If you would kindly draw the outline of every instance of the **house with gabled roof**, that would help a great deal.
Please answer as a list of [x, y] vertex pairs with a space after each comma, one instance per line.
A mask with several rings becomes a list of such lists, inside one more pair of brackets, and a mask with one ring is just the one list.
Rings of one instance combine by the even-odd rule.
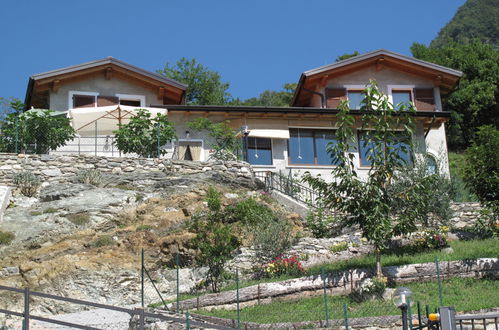
[[[226, 121], [235, 129], [244, 131], [246, 160], [256, 169], [297, 174], [307, 171], [330, 179], [331, 168], [335, 166], [326, 150], [327, 144], [334, 143], [337, 108], [342, 99], [347, 101], [354, 115], [361, 116], [360, 103], [362, 99], [361, 91], [370, 80], [375, 80], [392, 103], [413, 102], [418, 111], [413, 115], [418, 128], [413, 140], [420, 146], [416, 152], [430, 154], [433, 158], [432, 168], [448, 174], [447, 148], [444, 123], [450, 119], [451, 109], [443, 109], [441, 100], [454, 88], [462, 72], [385, 50], [378, 50], [304, 72], [301, 76], [290, 107], [205, 106], [184, 104], [187, 86], [112, 58], [87, 63], [32, 76], [29, 83], [26, 99], [27, 106], [63, 111], [73, 108], [96, 107], [117, 104], [126, 106], [164, 108], [177, 130], [178, 141], [163, 147], [170, 151], [166, 156], [181, 159], [201, 161], [211, 158], [210, 139], [204, 132], [191, 132], [186, 123], [199, 116], [205, 117], [215, 122]], [[352, 146], [358, 173], [366, 176], [370, 168], [367, 153], [362, 146], [363, 133], [358, 122], [354, 128], [358, 137], [357, 145]], [[109, 154], [103, 148], [98, 154]], [[90, 153], [97, 152], [97, 148], [91, 148]], [[78, 146], [80, 152], [85, 149]], [[75, 152], [67, 149], [63, 152]]]

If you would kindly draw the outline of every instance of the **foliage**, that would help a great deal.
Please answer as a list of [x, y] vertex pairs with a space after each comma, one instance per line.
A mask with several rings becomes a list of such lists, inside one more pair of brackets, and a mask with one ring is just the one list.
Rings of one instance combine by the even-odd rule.
[[347, 53], [339, 56], [335, 59], [335, 63], [336, 62], [350, 58], [360, 55], [361, 54], [357, 51], [352, 52], [354, 53]]
[[215, 141], [210, 147], [214, 150], [214, 153], [209, 157], [218, 160], [235, 160], [237, 152], [240, 147], [240, 143], [236, 135], [237, 132], [231, 128], [228, 121], [216, 123], [211, 122], [209, 119], [203, 117], [199, 117], [187, 123], [188, 127], [194, 130], [201, 131], [206, 130], [211, 138]]
[[451, 199], [456, 202], [476, 202], [477, 200], [476, 196], [471, 192], [464, 182], [463, 177], [463, 173], [465, 161], [464, 153], [449, 152], [448, 155], [450, 173], [451, 191]]
[[479, 41], [474, 41], [466, 44], [460, 44], [452, 42], [437, 48], [429, 47], [416, 43], [411, 46], [412, 55], [417, 58], [455, 69], [462, 71], [464, 75], [460, 78], [455, 90], [442, 100], [444, 110], [452, 111], [452, 117], [446, 127], [449, 146], [453, 150], [467, 148], [471, 143], [478, 126], [487, 125], [499, 126], [498, 106], [499, 102], [499, 50], [496, 46], [483, 43]]
[[290, 105], [297, 85], [296, 83], [287, 83], [283, 85], [283, 91], [275, 91], [267, 90], [261, 93], [258, 97], [254, 97], [241, 102], [235, 102], [234, 105], [253, 106], [269, 106], [286, 107]]
[[220, 283], [223, 278], [225, 264], [231, 259], [232, 253], [235, 249], [239, 247], [240, 243], [237, 237], [232, 234], [230, 226], [223, 223], [211, 220], [206, 221], [198, 220], [195, 224], [196, 237], [193, 239], [192, 243], [198, 251], [197, 260], [199, 266], [204, 266], [208, 268], [206, 284], [209, 284], [214, 292], [218, 292], [220, 288]]
[[267, 262], [284, 254], [292, 245], [294, 238], [292, 234], [290, 225], [286, 219], [281, 217], [276, 217], [273, 219], [270, 217], [265, 217], [251, 227], [253, 234], [252, 244], [255, 251], [255, 261], [259, 264]]
[[15, 237], [14, 233], [10, 232], [8, 232], [0, 231], [0, 245], [8, 245], [13, 241]]
[[485, 204], [489, 204], [493, 207], [499, 207], [499, 130], [491, 126], [484, 126], [479, 128], [476, 138], [471, 147], [466, 150], [465, 155], [466, 162], [463, 171], [463, 177], [467, 185], [478, 197], [481, 202]]
[[269, 223], [277, 220], [278, 218], [270, 208], [263, 204], [259, 203], [253, 198], [248, 198], [238, 202], [234, 205], [230, 205], [226, 207], [225, 212], [225, 221], [230, 222], [228, 223], [239, 222], [246, 226], [252, 226], [256, 225], [260, 223]]
[[212, 186], [211, 185], [208, 189], [206, 199], [209, 210], [213, 212], [219, 212], [221, 209], [221, 193], [218, 191]]
[[115, 243], [114, 239], [111, 236], [107, 235], [101, 235], [103, 236], [99, 236], [93, 243], [93, 247], [97, 248], [107, 246], [114, 245]]
[[336, 253], [340, 252], [345, 251], [348, 249], [348, 242], [341, 242], [331, 245], [329, 249], [332, 253]]
[[29, 197], [33, 197], [37, 192], [41, 184], [41, 181], [38, 176], [29, 171], [20, 172], [15, 174], [13, 178], [13, 183], [19, 188], [21, 193], [25, 196]]
[[144, 231], [148, 231], [152, 229], [152, 226], [143, 224], [144, 225], [140, 225], [136, 227], [136, 232]]
[[[387, 278], [383, 276], [379, 277], [375, 276], [377, 277], [368, 278], [363, 281], [360, 286], [359, 291], [360, 298], [366, 300], [372, 297], [381, 298], [387, 286]], [[359, 297], [358, 295], [354, 299]]]
[[79, 172], [77, 176], [80, 183], [89, 184], [96, 186], [100, 186], [102, 184], [103, 178], [102, 174], [99, 170], [91, 169], [84, 169]]
[[168, 152], [161, 147], [175, 139], [176, 135], [173, 124], [168, 119], [167, 115], [158, 113], [155, 118], [151, 118], [151, 113], [144, 109], [139, 109], [135, 116], [130, 119], [129, 123], [121, 125], [118, 130], [114, 131], [116, 138], [116, 144], [118, 149], [125, 153], [135, 153], [143, 157], [151, 158], [166, 154]]
[[[430, 196], [421, 196], [434, 193], [429, 189], [433, 183], [431, 176], [415, 176], [397, 185], [392, 184], [402, 177], [399, 173], [407, 171], [403, 168], [408, 165], [395, 146], [402, 142], [400, 149], [409, 154], [413, 142], [411, 137], [414, 131], [414, 125], [411, 115], [415, 110], [412, 105], [399, 105], [398, 111], [379, 90], [375, 82], [371, 81], [364, 92], [365, 97], [360, 110], [371, 110], [362, 117], [362, 129], [369, 128], [367, 138], [363, 143], [365, 148], [369, 150], [368, 158], [371, 164], [367, 178], [363, 179], [358, 176], [352, 152], [352, 141], [355, 137], [353, 129], [355, 118], [350, 114], [347, 102], [342, 102], [337, 118], [336, 144], [328, 147], [328, 151], [338, 164], [332, 171], [332, 176], [337, 179], [329, 184], [321, 178], [306, 174], [305, 179], [321, 195], [321, 204], [340, 213], [345, 224], [359, 226], [363, 237], [374, 245], [377, 257], [376, 268], [377, 275], [381, 277], [381, 250], [386, 247], [392, 237], [417, 231], [417, 222], [426, 219], [429, 215], [427, 202]], [[402, 128], [403, 134], [397, 135], [393, 128]]]
[[197, 62], [197, 59], [188, 59], [183, 57], [173, 65], [166, 63], [164, 69], [156, 71], [160, 74], [169, 78], [188, 85], [186, 96], [186, 100], [187, 104], [204, 105], [221, 105], [226, 104], [231, 101], [231, 96], [228, 92], [229, 84], [221, 81], [221, 76], [218, 72], [209, 70], [208, 68]]
[[[49, 110], [41, 110], [39, 111], [15, 112], [7, 115], [4, 121], [0, 123], [0, 130], [2, 134], [0, 137], [0, 150], [4, 152], [9, 152], [30, 151], [39, 154], [43, 154], [62, 146], [68, 141], [73, 139], [75, 133], [73, 129], [70, 125], [70, 120], [66, 116], [56, 115], [56, 112]], [[16, 108], [21, 105], [13, 103], [12, 107]]]
[[338, 219], [328, 212], [322, 206], [317, 208], [311, 208], [305, 219], [305, 224], [306, 228], [310, 231], [315, 238], [324, 238], [331, 237], [334, 233], [333, 224], [338, 223]]
[[492, 237], [499, 238], [499, 211], [497, 208], [494, 210], [490, 208], [482, 208], [480, 211], [480, 216], [475, 222], [471, 229], [471, 231], [477, 235], [481, 238], [488, 238]]
[[267, 277], [275, 277], [283, 275], [287, 275], [298, 276], [302, 275], [304, 273], [304, 269], [296, 255], [289, 256], [291, 257], [286, 257], [280, 256], [265, 264], [262, 267], [263, 274]]
[[450, 42], [455, 41], [465, 43], [477, 38], [484, 42], [495, 45], [499, 42], [499, 31], [497, 23], [497, 17], [499, 17], [499, 8], [496, 0], [467, 0], [458, 10], [454, 17], [441, 29], [437, 37], [431, 43], [431, 47], [443, 47]]
[[449, 246], [448, 240], [448, 236], [447, 234], [449, 230], [447, 226], [440, 226], [436, 227], [428, 228], [422, 231], [418, 238], [418, 244], [420, 248], [427, 249], [440, 249]]
[[6, 98], [4, 98], [0, 97], [0, 120], [4, 120], [4, 119], [8, 114], [13, 113], [20, 113], [24, 110], [24, 105], [20, 99], [14, 97]]

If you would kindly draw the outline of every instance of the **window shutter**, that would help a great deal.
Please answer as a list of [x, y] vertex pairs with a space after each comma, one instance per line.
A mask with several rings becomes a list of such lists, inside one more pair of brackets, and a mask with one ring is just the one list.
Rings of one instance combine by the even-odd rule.
[[327, 108], [331, 108], [335, 109], [339, 107], [340, 102], [347, 99], [347, 90], [343, 88], [331, 88], [326, 90], [327, 104]]
[[97, 106], [106, 106], [117, 105], [119, 101], [119, 99], [118, 97], [110, 96], [98, 96], [97, 99]]
[[92, 107], [96, 106], [95, 105], [95, 96], [89, 95], [73, 95], [73, 108]]
[[414, 91], [415, 105], [417, 110], [428, 111], [435, 111], [436, 108], [434, 94], [434, 89], [432, 88], [415, 88]]

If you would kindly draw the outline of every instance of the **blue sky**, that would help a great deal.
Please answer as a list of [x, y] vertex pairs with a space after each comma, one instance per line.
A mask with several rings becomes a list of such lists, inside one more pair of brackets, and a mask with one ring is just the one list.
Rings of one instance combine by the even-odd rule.
[[0, 0], [0, 34], [2, 45], [0, 53], [0, 96], [24, 98], [29, 75], [105, 57], [112, 56], [151, 71], [162, 68], [166, 62], [174, 62], [181, 57], [195, 58], [205, 66], [220, 73], [225, 81], [230, 82], [232, 95], [243, 99], [255, 96], [267, 89], [279, 90], [285, 82], [296, 82], [303, 71], [332, 62], [339, 55], [357, 50], [361, 53], [382, 48], [409, 55], [412, 42], [428, 44], [452, 17], [465, 0], [379, 0], [329, 0], [305, 1], [289, 0], [283, 1], [261, 0], [201, 0], [197, 1], [153, 0], [132, 1], [90, 0], [71, 1], [67, 0]]

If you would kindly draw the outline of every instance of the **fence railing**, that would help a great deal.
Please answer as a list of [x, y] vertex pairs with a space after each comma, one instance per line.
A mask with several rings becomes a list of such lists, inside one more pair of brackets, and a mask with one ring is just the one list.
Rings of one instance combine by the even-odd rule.
[[493, 313], [487, 313], [476, 315], [455, 315], [456, 325], [459, 330], [469, 329], [469, 325], [473, 329], [478, 328], [479, 324], [481, 329], [491, 329], [499, 330], [499, 312], [495, 312]]
[[313, 189], [301, 183], [296, 178], [288, 177], [278, 172], [266, 171], [255, 171], [255, 177], [260, 180], [265, 184], [265, 188], [269, 191], [274, 190], [282, 193], [296, 200], [312, 207], [316, 207], [317, 203], [320, 199], [320, 194]]
[[0, 291], [6, 291], [23, 294], [24, 298], [23, 309], [23, 313], [5, 309], [0, 309], [0, 313], [23, 318], [23, 330], [29, 330], [30, 321], [34, 320], [73, 328], [84, 329], [98, 330], [98, 328], [54, 319], [35, 315], [31, 315], [30, 310], [31, 301], [33, 297], [37, 297], [81, 305], [129, 314], [132, 317], [138, 314], [139, 318], [139, 329], [145, 329], [145, 318], [151, 318], [163, 321], [174, 322], [186, 325], [187, 329], [191, 326], [207, 327], [217, 329], [232, 329], [229, 327], [207, 324], [199, 321], [191, 320], [188, 312], [182, 317], [167, 316], [162, 314], [146, 312], [144, 308], [132, 309], [108, 305], [86, 301], [78, 299], [58, 296], [39, 292], [31, 291], [29, 288], [21, 289], [5, 286], [0, 286]]

